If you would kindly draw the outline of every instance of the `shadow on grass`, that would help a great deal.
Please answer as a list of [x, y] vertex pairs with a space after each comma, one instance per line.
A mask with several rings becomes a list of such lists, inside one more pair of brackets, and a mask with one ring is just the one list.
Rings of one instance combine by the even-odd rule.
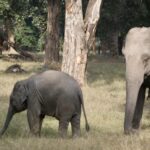
[[[20, 123], [19, 119], [15, 119], [15, 121], [18, 123], [14, 123], [14, 121], [11, 122], [8, 129], [7, 130], [3, 136], [3, 138], [7, 138], [7, 137], [11, 138], [15, 138], [15, 139], [23, 137], [23, 138], [36, 137], [32, 135], [31, 136], [30, 131], [28, 125], [29, 124], [24, 122], [24, 121]], [[58, 138], [58, 131], [55, 129], [48, 127], [44, 128], [46, 127], [42, 128], [41, 132], [41, 136], [40, 137], [48, 138], [52, 138], [53, 139]]]
[[[36, 136], [31, 135], [28, 124], [27, 118], [26, 111], [25, 112], [19, 113], [13, 116], [13, 118], [8, 127], [8, 128], [2, 137], [3, 138], [16, 138], [14, 139], [23, 138], [31, 138]], [[49, 118], [47, 121], [49, 122], [45, 124], [43, 128], [42, 126], [41, 132], [41, 136], [39, 137], [43, 138], [47, 138], [56, 139], [61, 137], [58, 134], [58, 127], [52, 127], [51, 126], [52, 123], [52, 126], [54, 126], [53, 123], [54, 119]], [[6, 118], [7, 113], [5, 111], [5, 116], [4, 114], [0, 122], [0, 129], [2, 128]], [[69, 131], [68, 130], [68, 134], [67, 139], [70, 138], [71, 138]]]
[[[145, 115], [145, 120], [146, 118], [149, 123], [150, 119], [150, 100], [148, 99], [147, 101], [145, 98], [144, 110], [143, 115]], [[142, 124], [141, 128], [144, 129], [150, 128], [150, 123], [146, 124]], [[145, 114], [146, 112], [146, 116]]]
[[[3, 138], [8, 138], [6, 137], [18, 139], [19, 138], [31, 138], [36, 136], [31, 135], [28, 127], [28, 130], [26, 127], [26, 131], [24, 128], [22, 131], [22, 127], [21, 129], [19, 125], [15, 127], [13, 126], [9, 127], [9, 128], [6, 132], [2, 137]], [[41, 134], [41, 136], [39, 137], [44, 138], [49, 138], [54, 139], [59, 138], [58, 133], [57, 131], [51, 128], [43, 128]], [[39, 138], [38, 136], [37, 138]]]
[[[105, 80], [106, 84], [109, 84], [115, 80], [124, 79], [125, 70], [124, 59], [121, 57], [116, 58], [116, 57], [97, 56], [91, 56], [88, 58], [87, 73], [87, 81], [89, 84], [93, 83], [98, 82], [101, 80]], [[43, 63], [35, 62], [36, 63], [26, 64], [25, 66], [23, 65], [23, 69], [24, 69], [28, 72], [24, 73], [5, 73], [5, 71], [0, 71], [0, 75], [6, 75], [14, 77], [12, 76], [14, 75], [19, 77], [22, 76], [29, 76], [33, 73], [39, 73], [49, 69], [54, 70], [60, 70], [61, 65], [59, 61], [59, 63], [52, 63], [48, 66], [50, 67], [44, 67]], [[28, 61], [20, 61], [21, 65], [22, 64], [26, 63]], [[19, 63], [16, 61], [12, 63]]]
[[91, 126], [91, 130], [86, 134], [87, 133], [82, 134], [85, 136], [86, 135], [90, 135], [91, 134], [95, 136], [99, 136], [102, 137], [106, 136], [109, 137], [107, 136], [113, 137], [114, 135], [119, 137], [124, 136], [123, 128], [120, 130], [121, 129], [117, 130], [115, 129], [114, 131], [114, 128], [110, 128], [110, 127], [107, 128], [104, 126], [100, 128], [93, 126]]
[[124, 58], [120, 58], [106, 57], [98, 56], [96, 57], [90, 57], [88, 62], [87, 69], [87, 81], [89, 84], [97, 82], [101, 80], [103, 80], [108, 84], [112, 83], [115, 80], [124, 80], [125, 76], [125, 65], [123, 59]]
[[50, 127], [43, 127], [41, 131], [41, 137], [51, 138], [55, 138], [54, 139], [59, 137], [58, 134], [58, 130], [56, 129], [54, 129]]

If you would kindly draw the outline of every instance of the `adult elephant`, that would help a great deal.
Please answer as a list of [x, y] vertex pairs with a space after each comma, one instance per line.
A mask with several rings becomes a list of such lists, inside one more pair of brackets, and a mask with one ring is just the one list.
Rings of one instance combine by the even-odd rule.
[[150, 74], [150, 28], [143, 27], [141, 28], [134, 28], [129, 31], [126, 37], [125, 44], [123, 48], [123, 53], [125, 57], [126, 63], [126, 99], [125, 114], [124, 129], [125, 134], [129, 134], [138, 130], [140, 125], [140, 121], [142, 117], [145, 95], [146, 88], [150, 86], [149, 76]]
[[86, 129], [88, 132], [89, 128], [89, 127], [86, 116], [83, 100], [82, 92], [80, 87], [76, 80], [75, 81], [72, 77], [65, 73], [57, 71], [47, 71], [40, 74], [36, 75], [35, 75], [25, 80], [19, 81], [16, 83], [11, 94], [9, 107], [5, 123], [0, 133], [0, 135], [3, 135], [7, 128], [14, 114], [22, 111], [26, 109], [27, 109], [27, 116], [30, 129], [31, 133], [35, 135], [40, 135], [41, 128], [43, 119], [45, 115], [53, 116], [59, 120], [59, 134], [63, 137], [65, 137], [67, 133], [67, 130], [69, 122], [71, 122], [73, 138], [80, 135], [80, 122], [81, 110], [81, 106], [82, 104], [83, 112], [85, 117], [86, 125]]

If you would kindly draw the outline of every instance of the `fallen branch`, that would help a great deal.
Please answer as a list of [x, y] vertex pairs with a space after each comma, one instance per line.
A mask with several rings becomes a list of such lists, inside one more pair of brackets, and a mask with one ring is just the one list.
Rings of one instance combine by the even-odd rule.
[[6, 69], [6, 71], [4, 72], [9, 73], [23, 73], [28, 72], [21, 68], [21, 65], [17, 64], [15, 64], [10, 66]]

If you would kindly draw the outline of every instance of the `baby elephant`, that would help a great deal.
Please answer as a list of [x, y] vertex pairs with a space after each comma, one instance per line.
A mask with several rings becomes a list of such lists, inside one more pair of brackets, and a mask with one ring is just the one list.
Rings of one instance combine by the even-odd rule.
[[72, 129], [72, 133], [73, 137], [79, 136], [80, 134], [80, 125], [81, 109], [81, 105], [82, 105], [86, 126], [86, 130], [89, 131], [89, 127], [85, 111], [83, 100], [82, 92], [80, 87], [76, 80], [72, 78], [72, 77], [65, 73], [56, 71], [47, 71], [40, 74], [32, 76], [26, 80], [18, 81], [15, 85], [11, 94], [9, 107], [6, 119], [4, 126], [1, 131], [0, 134], [2, 136], [6, 130], [14, 114], [22, 111], [26, 109], [27, 109], [27, 116], [30, 129], [30, 130], [32, 134], [40, 136], [40, 133], [43, 119], [45, 115], [52, 116], [58, 119], [59, 121], [59, 133], [61, 137], [65, 137], [67, 134], [67, 130], [69, 122], [71, 122]]

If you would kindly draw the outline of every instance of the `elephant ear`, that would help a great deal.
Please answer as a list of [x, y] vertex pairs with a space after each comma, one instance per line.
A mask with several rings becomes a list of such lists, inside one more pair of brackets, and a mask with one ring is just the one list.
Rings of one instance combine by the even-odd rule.
[[23, 103], [27, 100], [28, 94], [27, 86], [26, 85], [26, 81], [24, 80], [20, 81], [18, 81], [15, 85], [13, 91], [13, 96], [17, 97], [15, 96], [19, 97], [19, 98], [21, 102], [22, 103]]

